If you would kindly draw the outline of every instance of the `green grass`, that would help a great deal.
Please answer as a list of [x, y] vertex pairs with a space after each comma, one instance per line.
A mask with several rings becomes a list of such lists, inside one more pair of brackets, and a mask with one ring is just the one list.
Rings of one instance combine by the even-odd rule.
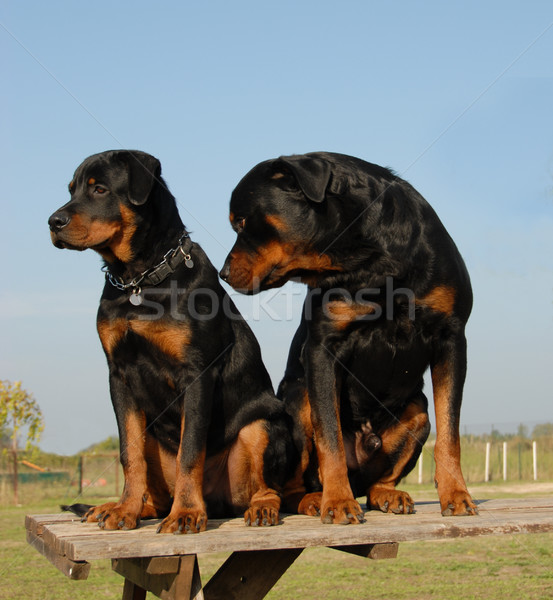
[[120, 576], [112, 572], [110, 561], [98, 561], [93, 564], [88, 581], [71, 581], [58, 571], [41, 555], [26, 543], [25, 536], [24, 518], [26, 514], [33, 514], [59, 512], [59, 506], [50, 502], [41, 503], [23, 507], [0, 507], [0, 598], [15, 600], [51, 600], [110, 599], [121, 598], [122, 588]]
[[[268, 600], [282, 600], [293, 598], [325, 600], [374, 599], [443, 599], [468, 600], [473, 598], [500, 599], [548, 599], [553, 597], [553, 534], [482, 537], [458, 540], [406, 543], [400, 544], [398, 558], [394, 560], [372, 561], [326, 548], [306, 549], [268, 595]], [[52, 490], [49, 498], [20, 507], [0, 506], [0, 597], [12, 600], [74, 600], [121, 599], [123, 578], [111, 571], [111, 561], [94, 561], [87, 581], [70, 581], [25, 542], [24, 515], [58, 512], [58, 503]], [[476, 498], [506, 497], [523, 494], [536, 495], [530, 483], [518, 492], [499, 486], [470, 486]], [[225, 558], [225, 554], [200, 556], [200, 567], [204, 584]], [[416, 500], [437, 500], [436, 493], [431, 486], [406, 485], [402, 487], [410, 492]], [[88, 497], [90, 503], [101, 502], [101, 498]]]

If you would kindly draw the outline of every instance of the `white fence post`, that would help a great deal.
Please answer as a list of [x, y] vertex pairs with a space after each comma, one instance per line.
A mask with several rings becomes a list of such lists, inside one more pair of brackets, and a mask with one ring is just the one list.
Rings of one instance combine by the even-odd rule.
[[485, 464], [485, 482], [489, 482], [490, 478], [490, 457], [491, 443], [487, 441], [486, 445]]
[[503, 480], [506, 481], [507, 479], [507, 442], [503, 442]]
[[537, 442], [533, 441], [532, 445], [533, 449], [533, 478], [535, 482], [537, 479]]

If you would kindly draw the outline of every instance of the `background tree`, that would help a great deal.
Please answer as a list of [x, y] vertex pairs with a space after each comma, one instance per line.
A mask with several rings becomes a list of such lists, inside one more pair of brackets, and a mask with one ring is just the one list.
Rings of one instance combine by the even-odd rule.
[[534, 427], [532, 434], [532, 438], [541, 437], [548, 437], [553, 438], [553, 423], [542, 423], [544, 424], [539, 424]]
[[517, 432], [517, 436], [521, 438], [522, 439], [526, 439], [528, 436], [528, 427], [525, 425], [521, 423], [518, 427]]
[[42, 411], [33, 396], [21, 387], [21, 382], [0, 381], [0, 431], [6, 432], [10, 431], [11, 447], [9, 451], [12, 455], [13, 463], [14, 504], [18, 504], [18, 435], [22, 428], [26, 428], [26, 438], [25, 451], [29, 451], [34, 443], [38, 442], [44, 427]]

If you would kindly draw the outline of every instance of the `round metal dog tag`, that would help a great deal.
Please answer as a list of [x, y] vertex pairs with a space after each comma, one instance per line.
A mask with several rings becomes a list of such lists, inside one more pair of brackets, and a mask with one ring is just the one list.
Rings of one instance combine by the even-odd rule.
[[186, 267], [191, 268], [193, 268], [194, 264], [193, 260], [191, 258], [187, 258], [185, 261], [185, 263]]
[[143, 300], [140, 289], [133, 291], [129, 298], [130, 303], [135, 306], [138, 306], [142, 304]]

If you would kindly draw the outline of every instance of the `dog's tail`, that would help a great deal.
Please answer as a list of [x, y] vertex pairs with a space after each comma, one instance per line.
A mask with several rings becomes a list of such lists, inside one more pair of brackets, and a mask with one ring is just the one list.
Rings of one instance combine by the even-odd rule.
[[60, 505], [61, 511], [69, 511], [80, 517], [84, 516], [89, 509], [93, 507], [92, 505], [77, 503], [78, 504], [66, 505]]

